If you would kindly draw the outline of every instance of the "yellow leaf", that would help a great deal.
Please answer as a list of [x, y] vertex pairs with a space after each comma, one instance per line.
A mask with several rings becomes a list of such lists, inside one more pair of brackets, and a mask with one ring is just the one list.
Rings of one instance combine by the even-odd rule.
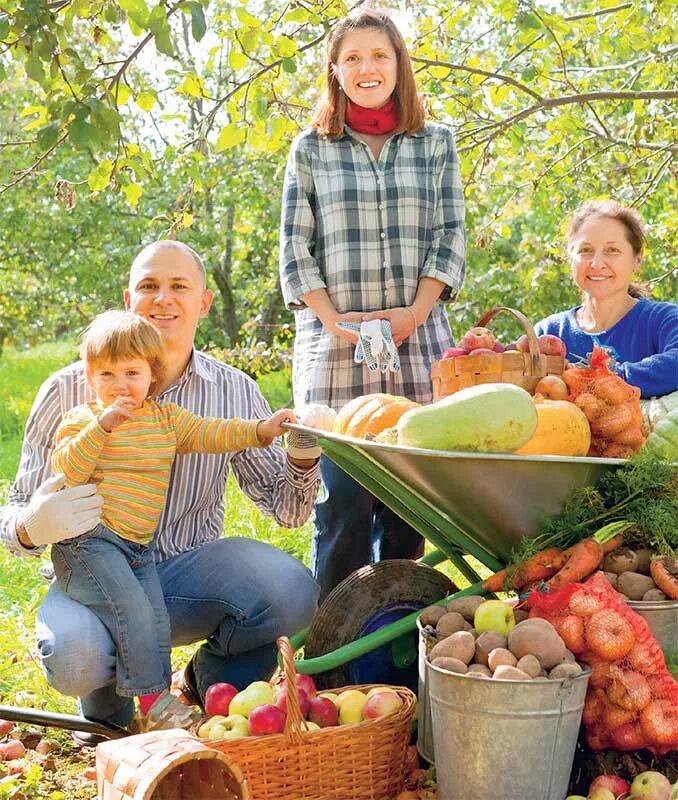
[[189, 228], [192, 224], [194, 219], [193, 215], [187, 212], [182, 212], [180, 223], [181, 223], [181, 227], [185, 229]]
[[296, 54], [297, 50], [297, 46], [294, 40], [287, 36], [282, 35], [277, 38], [275, 45], [278, 52], [282, 58], [290, 57]]
[[235, 9], [235, 11], [237, 17], [240, 22], [247, 27], [255, 28], [259, 28], [261, 23], [257, 18], [245, 10], [244, 8], [239, 7]]
[[221, 152], [222, 151], [238, 145], [243, 142], [246, 136], [246, 130], [234, 123], [230, 123], [223, 128], [218, 137], [216, 145], [217, 151]]
[[132, 90], [124, 83], [119, 80], [116, 85], [115, 97], [118, 106], [121, 106], [125, 104], [133, 94]]
[[128, 202], [132, 207], [136, 208], [140, 197], [143, 193], [142, 187], [136, 183], [130, 183], [121, 187], [121, 188]]
[[275, 147], [268, 147], [271, 143], [270, 138], [267, 134], [265, 129], [261, 128], [250, 129], [248, 140], [248, 144], [254, 151], [265, 152], [276, 149]]
[[230, 67], [236, 72], [243, 68], [247, 64], [248, 60], [247, 56], [239, 50], [234, 47], [229, 51], [228, 59]]
[[505, 224], [503, 224], [500, 228], [500, 236], [505, 239], [509, 239], [511, 235], [511, 229], [509, 225]]
[[147, 112], [150, 112], [154, 106], [156, 101], [156, 97], [154, 92], [146, 91], [141, 91], [135, 99], [136, 104], [143, 110]]
[[201, 97], [205, 95], [203, 81], [200, 77], [191, 74], [186, 76], [182, 84], [175, 91], [179, 94], [183, 94], [194, 97]]
[[104, 160], [97, 165], [90, 173], [88, 176], [88, 184], [91, 190], [96, 192], [105, 190], [109, 183], [114, 164], [109, 160]]

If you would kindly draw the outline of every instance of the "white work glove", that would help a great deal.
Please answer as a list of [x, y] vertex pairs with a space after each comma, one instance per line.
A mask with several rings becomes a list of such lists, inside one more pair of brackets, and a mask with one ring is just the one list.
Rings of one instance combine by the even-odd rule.
[[392, 338], [391, 323], [383, 318], [365, 321], [360, 324], [351, 322], [344, 322], [336, 323], [338, 327], [358, 333], [358, 343], [355, 350], [354, 361], [359, 364], [365, 363], [369, 371], [373, 372], [379, 370], [383, 372], [389, 371], [398, 372], [400, 368], [398, 352]]
[[[294, 458], [301, 459], [316, 459], [320, 457], [322, 451], [317, 442], [317, 437], [307, 433], [291, 429], [287, 434], [287, 453]], [[319, 430], [331, 430], [336, 414], [330, 407], [320, 404], [311, 404], [294, 410], [300, 424]]]
[[55, 543], [79, 536], [93, 529], [101, 520], [102, 498], [96, 491], [96, 486], [89, 484], [66, 488], [64, 476], [60, 474], [45, 481], [35, 492], [20, 519], [24, 526], [32, 543], [37, 547]]

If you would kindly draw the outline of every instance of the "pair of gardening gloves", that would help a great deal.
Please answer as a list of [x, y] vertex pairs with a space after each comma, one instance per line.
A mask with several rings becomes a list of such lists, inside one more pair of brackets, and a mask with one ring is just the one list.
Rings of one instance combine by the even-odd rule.
[[395, 373], [400, 371], [400, 363], [397, 348], [393, 341], [390, 321], [383, 319], [363, 321], [362, 323], [346, 322], [337, 323], [337, 327], [358, 333], [358, 341], [355, 352], [354, 361], [359, 364], [365, 363], [369, 371], [374, 372], [378, 370], [383, 373], [390, 371]]

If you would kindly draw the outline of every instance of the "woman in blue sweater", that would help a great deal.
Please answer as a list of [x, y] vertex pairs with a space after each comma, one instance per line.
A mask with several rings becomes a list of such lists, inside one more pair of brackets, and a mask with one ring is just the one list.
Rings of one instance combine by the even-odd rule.
[[567, 232], [568, 251], [573, 277], [583, 293], [583, 304], [540, 320], [535, 327], [537, 334], [555, 334], [567, 344], [569, 361], [585, 358], [597, 344], [609, 351], [615, 360], [614, 370], [630, 384], [640, 388], [642, 397], [661, 396], [678, 390], [678, 304], [647, 299], [642, 287], [631, 281], [641, 266], [645, 236], [643, 223], [637, 211], [612, 200], [587, 202], [574, 213]]

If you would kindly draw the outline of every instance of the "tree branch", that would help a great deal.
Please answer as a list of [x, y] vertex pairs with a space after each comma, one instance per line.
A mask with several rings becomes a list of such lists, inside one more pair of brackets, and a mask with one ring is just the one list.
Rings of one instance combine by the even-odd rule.
[[3, 184], [0, 188], [0, 195], [4, 193], [16, 185], [27, 176], [34, 172], [43, 161], [62, 144], [67, 137], [69, 131], [65, 130], [54, 144], [35, 161], [31, 166], [16, 173], [17, 177], [9, 183]]
[[498, 73], [476, 68], [469, 67], [465, 65], [428, 59], [417, 57], [412, 57], [412, 62], [419, 63], [427, 66], [436, 67], [441, 67], [456, 71], [462, 71], [483, 76], [487, 78], [493, 78], [512, 86], [540, 101], [543, 99], [538, 93], [519, 81], [509, 76]]
[[601, 16], [603, 15], [612, 14], [622, 10], [628, 9], [633, 7], [633, 2], [627, 2], [615, 6], [591, 12], [584, 12], [563, 18], [567, 21], [576, 21], [582, 19]]

